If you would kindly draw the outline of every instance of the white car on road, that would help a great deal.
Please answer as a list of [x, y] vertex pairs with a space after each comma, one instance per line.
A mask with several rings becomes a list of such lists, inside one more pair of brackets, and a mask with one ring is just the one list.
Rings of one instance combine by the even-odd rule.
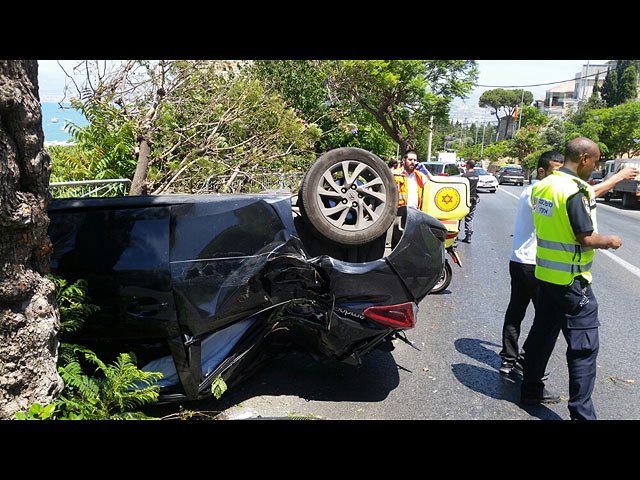
[[474, 171], [479, 175], [479, 179], [477, 187], [478, 191], [489, 191], [493, 193], [497, 191], [499, 182], [495, 176], [487, 172], [484, 168], [480, 167], [474, 167]]

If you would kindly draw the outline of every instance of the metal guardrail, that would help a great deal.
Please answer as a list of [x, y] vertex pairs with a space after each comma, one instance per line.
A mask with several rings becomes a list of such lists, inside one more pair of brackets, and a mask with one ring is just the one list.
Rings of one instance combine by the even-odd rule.
[[[185, 178], [173, 184], [170, 193], [255, 193], [270, 190], [287, 190], [295, 192], [299, 189], [304, 172], [293, 171], [285, 173], [262, 173], [258, 174], [240, 173], [233, 175], [211, 175], [202, 183], [190, 178]], [[51, 182], [49, 188], [53, 198], [100, 197], [127, 196], [131, 185], [131, 179], [105, 179], [103, 180], [94, 180], [59, 182]]]
[[254, 174], [244, 173], [239, 173], [235, 175], [215, 175], [207, 178], [205, 184], [205, 190], [209, 193], [253, 193], [268, 190], [283, 190], [298, 191], [304, 172], [295, 172]]
[[49, 186], [49, 190], [54, 198], [100, 197], [123, 196], [127, 196], [131, 185], [131, 179], [106, 179], [102, 180], [88, 180], [82, 181], [52, 182]]

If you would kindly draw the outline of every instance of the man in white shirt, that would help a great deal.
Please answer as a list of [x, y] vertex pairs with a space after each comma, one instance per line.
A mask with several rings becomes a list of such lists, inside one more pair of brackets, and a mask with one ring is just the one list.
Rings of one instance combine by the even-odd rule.
[[[522, 375], [522, 358], [526, 350], [526, 340], [520, 353], [518, 343], [521, 324], [530, 300], [536, 307], [536, 299], [538, 288], [535, 272], [537, 241], [533, 221], [532, 207], [530, 198], [533, 184], [524, 189], [520, 197], [516, 217], [513, 239], [513, 248], [509, 266], [509, 271], [511, 279], [511, 289], [510, 300], [505, 315], [502, 333], [502, 349], [500, 353], [501, 360], [500, 373], [506, 376], [513, 371]], [[563, 165], [565, 156], [555, 150], [544, 152], [539, 158], [537, 166], [537, 181], [541, 180]], [[593, 186], [597, 197], [602, 196], [622, 180], [634, 178], [638, 172], [636, 168], [625, 168], [609, 179]]]

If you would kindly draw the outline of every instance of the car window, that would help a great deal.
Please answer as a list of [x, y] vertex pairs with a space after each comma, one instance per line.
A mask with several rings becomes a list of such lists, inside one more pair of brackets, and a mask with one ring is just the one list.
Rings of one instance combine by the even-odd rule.
[[488, 175], [488, 172], [483, 168], [476, 167], [475, 169], [474, 167], [475, 172], [479, 175]]
[[598, 171], [595, 171], [591, 173], [590, 178], [597, 179], [602, 179], [602, 173]]
[[522, 170], [514, 168], [508, 168], [504, 170], [504, 173], [508, 175], [518, 175], [523, 174]]
[[457, 166], [458, 165], [451, 163], [453, 164], [446, 164], [445, 167], [445, 173], [446, 173], [451, 176], [460, 175], [460, 172]]
[[425, 163], [424, 166], [428, 169], [430, 173], [436, 175], [442, 172], [442, 169], [443, 165], [441, 164]]

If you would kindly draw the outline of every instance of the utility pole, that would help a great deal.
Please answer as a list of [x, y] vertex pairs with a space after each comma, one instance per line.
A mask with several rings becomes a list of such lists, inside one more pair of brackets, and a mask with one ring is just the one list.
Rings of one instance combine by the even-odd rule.
[[433, 132], [433, 116], [430, 116], [429, 130], [428, 143], [427, 162], [431, 161], [432, 140]]
[[522, 92], [520, 106], [520, 113], [518, 117], [518, 130], [520, 129], [522, 116], [523, 114], [523, 105], [524, 93], [524, 89], [522, 89]]
[[485, 129], [486, 125], [486, 121], [483, 121], [483, 128], [481, 150], [480, 157], [481, 161], [483, 156], [484, 143]]
[[587, 78], [589, 74], [589, 60], [587, 60], [586, 69], [586, 73], [584, 74], [582, 79], [583, 83], [582, 91], [580, 96], [580, 100], [584, 101], [585, 97], [585, 91], [587, 87], [588, 78]]

